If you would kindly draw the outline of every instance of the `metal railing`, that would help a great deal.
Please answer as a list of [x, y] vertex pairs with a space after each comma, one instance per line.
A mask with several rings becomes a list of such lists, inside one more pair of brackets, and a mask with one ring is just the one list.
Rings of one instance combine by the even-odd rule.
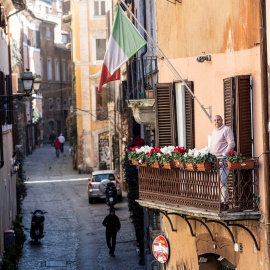
[[158, 67], [157, 56], [146, 56], [148, 57], [139, 58], [135, 57], [129, 60], [126, 65], [127, 75], [127, 95], [128, 100], [132, 99], [132, 100], [148, 98], [153, 98], [148, 96], [148, 92], [145, 90], [153, 90], [156, 83], [158, 83]]
[[258, 197], [259, 193], [258, 186], [258, 179], [257, 160], [255, 160], [255, 165], [254, 169], [228, 170], [226, 162], [217, 161], [213, 164], [211, 169], [207, 171], [199, 171], [197, 170], [191, 171], [184, 168], [174, 168], [170, 169], [139, 166], [139, 199], [148, 201], [157, 202], [180, 206], [194, 207], [214, 211], [221, 212], [225, 211], [232, 212], [236, 212], [246, 210], [258, 210]]

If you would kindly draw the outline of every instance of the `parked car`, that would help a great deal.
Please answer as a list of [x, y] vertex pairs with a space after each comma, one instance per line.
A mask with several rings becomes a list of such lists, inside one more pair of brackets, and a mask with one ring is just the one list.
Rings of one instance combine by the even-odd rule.
[[94, 171], [91, 176], [88, 180], [88, 189], [87, 187], [89, 204], [93, 203], [94, 198], [95, 199], [106, 199], [106, 195], [105, 193], [107, 184], [112, 181], [116, 187], [117, 191], [117, 200], [118, 202], [122, 201], [122, 187], [120, 182], [117, 178], [114, 171], [112, 170], [103, 170], [101, 171]]

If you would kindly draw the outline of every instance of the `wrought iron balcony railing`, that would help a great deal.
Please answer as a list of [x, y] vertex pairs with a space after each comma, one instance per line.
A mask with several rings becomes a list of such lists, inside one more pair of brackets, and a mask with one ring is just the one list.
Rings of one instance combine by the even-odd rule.
[[158, 81], [158, 67], [157, 56], [146, 56], [148, 57], [137, 58], [135, 57], [128, 61], [126, 66], [127, 74], [127, 96], [128, 100], [132, 100], [148, 98], [153, 98], [153, 94], [154, 86]]
[[[259, 200], [258, 179], [257, 160], [255, 160], [255, 167], [251, 169], [228, 170], [226, 166], [225, 162], [215, 162], [210, 170], [206, 171], [199, 171], [197, 170], [191, 171], [184, 168], [174, 168], [170, 169], [139, 166], [139, 200], [161, 203], [165, 203], [168, 207], [170, 205], [179, 207], [183, 206], [203, 209], [215, 212], [239, 212], [247, 210], [251, 210], [258, 211], [258, 198]], [[225, 182], [223, 176], [225, 176]]]

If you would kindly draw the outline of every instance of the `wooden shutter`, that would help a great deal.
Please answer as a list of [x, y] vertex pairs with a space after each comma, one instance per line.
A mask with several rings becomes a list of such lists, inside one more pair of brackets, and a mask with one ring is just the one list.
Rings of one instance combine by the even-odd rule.
[[176, 144], [176, 132], [175, 109], [175, 96], [172, 85], [171, 83], [163, 83], [155, 85], [155, 101], [156, 119], [155, 142], [156, 146], [162, 147]]
[[252, 157], [252, 133], [251, 110], [251, 94], [250, 79], [250, 75], [235, 76], [236, 88], [236, 104], [237, 126], [237, 151], [239, 151], [246, 157]]
[[231, 78], [227, 78], [223, 80], [224, 92], [224, 123], [227, 127], [228, 125], [235, 133], [235, 111], [234, 106], [235, 94], [234, 79], [232, 76]]
[[[186, 87], [185, 92], [185, 104], [186, 124], [186, 147], [187, 149], [191, 149], [195, 148], [195, 132], [194, 113], [194, 100], [189, 92]], [[194, 92], [193, 86], [193, 82], [189, 81], [191, 82], [186, 82], [191, 91]]]

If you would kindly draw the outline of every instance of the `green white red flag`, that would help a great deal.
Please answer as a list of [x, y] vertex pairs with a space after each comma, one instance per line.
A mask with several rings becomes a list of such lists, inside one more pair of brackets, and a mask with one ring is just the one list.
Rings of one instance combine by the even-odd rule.
[[100, 92], [103, 85], [108, 82], [116, 80], [120, 80], [120, 67], [126, 62], [143, 47], [147, 43], [129, 19], [120, 6], [117, 7], [115, 20], [113, 26], [112, 33], [110, 37], [105, 55], [101, 73], [99, 85], [98, 90]]

